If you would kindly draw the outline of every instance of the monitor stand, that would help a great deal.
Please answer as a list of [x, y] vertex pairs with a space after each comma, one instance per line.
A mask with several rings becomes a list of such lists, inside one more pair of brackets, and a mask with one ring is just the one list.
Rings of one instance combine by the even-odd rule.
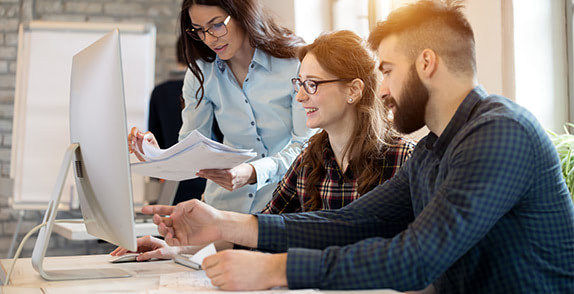
[[75, 154], [77, 155], [76, 158], [81, 158], [79, 155], [80, 149], [79, 144], [71, 144], [67, 149], [64, 157], [48, 207], [45, 213], [43, 221], [47, 225], [40, 229], [32, 255], [32, 264], [35, 270], [46, 280], [69, 280], [92, 279], [131, 277], [130, 273], [121, 269], [113, 268], [76, 269], [60, 270], [44, 270], [43, 263], [46, 251], [47, 250], [55, 219], [60, 202], [63, 188], [70, 164]]

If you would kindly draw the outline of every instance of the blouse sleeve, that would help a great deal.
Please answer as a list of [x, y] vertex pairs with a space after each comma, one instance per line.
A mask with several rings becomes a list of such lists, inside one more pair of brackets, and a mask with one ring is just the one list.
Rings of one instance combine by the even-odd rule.
[[302, 145], [314, 134], [317, 132], [317, 129], [309, 129], [306, 125], [306, 114], [304, 109], [300, 103], [295, 100], [296, 93], [293, 92], [290, 110], [292, 117], [291, 143], [274, 155], [272, 156], [260, 159], [251, 163], [255, 169], [257, 174], [257, 189], [259, 189], [271, 182], [278, 182], [283, 176], [291, 164], [300, 153], [302, 149]]
[[200, 133], [209, 138], [211, 137], [212, 127], [214, 114], [213, 109], [213, 105], [208, 96], [204, 96], [202, 101], [196, 109], [196, 107], [198, 100], [196, 97], [196, 92], [199, 87], [199, 83], [196, 78], [188, 68], [185, 76], [182, 94], [185, 102], [185, 106], [181, 114], [183, 123], [179, 133], [179, 139], [180, 141], [188, 135], [194, 130], [197, 129]]

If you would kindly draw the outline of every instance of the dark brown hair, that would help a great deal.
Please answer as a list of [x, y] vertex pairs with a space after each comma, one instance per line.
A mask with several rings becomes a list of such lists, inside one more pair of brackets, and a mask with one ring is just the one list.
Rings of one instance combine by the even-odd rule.
[[389, 14], [386, 20], [379, 23], [369, 36], [370, 47], [376, 50], [383, 39], [391, 35], [399, 36], [398, 46], [407, 57], [413, 60], [425, 49], [430, 49], [445, 60], [445, 64], [451, 71], [475, 75], [476, 71], [474, 31], [462, 11], [463, 6], [460, 0], [421, 0], [415, 3], [396, 9]]
[[196, 97], [199, 105], [204, 95], [204, 76], [196, 61], [200, 59], [207, 62], [213, 62], [217, 55], [202, 41], [195, 40], [185, 34], [185, 30], [191, 27], [191, 20], [188, 11], [194, 5], [218, 6], [228, 13], [240, 26], [248, 35], [251, 46], [259, 49], [274, 57], [281, 58], [290, 58], [295, 57], [296, 47], [304, 44], [303, 40], [287, 28], [277, 25], [269, 13], [265, 11], [258, 0], [183, 0], [180, 16], [180, 23], [181, 31], [184, 36], [184, 49], [186, 61], [191, 71], [199, 82], [199, 87], [196, 93]]
[[[343, 157], [347, 157], [349, 161], [349, 167], [357, 179], [358, 185], [358, 193], [362, 195], [372, 187], [380, 182], [382, 173], [380, 163], [389, 146], [397, 144], [399, 136], [397, 132], [392, 129], [387, 110], [382, 100], [377, 97], [377, 87], [380, 81], [377, 69], [377, 61], [374, 52], [370, 50], [362, 38], [350, 31], [339, 31], [319, 36], [312, 44], [302, 47], [298, 52], [298, 58], [302, 61], [307, 54], [313, 54], [323, 69], [341, 79], [361, 79], [364, 84], [364, 88], [361, 99], [356, 102], [357, 121], [348, 144], [343, 150]], [[324, 130], [310, 138], [302, 160], [299, 172], [304, 168], [310, 170], [305, 189], [309, 195], [310, 199], [305, 205], [306, 211], [319, 209], [322, 205], [317, 185], [326, 173], [323, 163], [323, 150], [328, 138], [328, 133]]]
[[177, 40], [176, 45], [176, 59], [178, 64], [186, 64], [186, 62], [183, 45], [183, 36], [184, 35], [180, 34]]

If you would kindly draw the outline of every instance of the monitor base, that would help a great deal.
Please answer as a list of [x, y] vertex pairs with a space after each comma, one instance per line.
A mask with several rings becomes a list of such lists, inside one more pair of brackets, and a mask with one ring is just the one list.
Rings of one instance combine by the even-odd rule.
[[109, 267], [111, 268], [101, 268], [87, 269], [54, 270], [44, 271], [40, 274], [44, 279], [53, 281], [68, 280], [100, 279], [115, 278], [123, 278], [130, 277], [133, 275], [125, 270]]

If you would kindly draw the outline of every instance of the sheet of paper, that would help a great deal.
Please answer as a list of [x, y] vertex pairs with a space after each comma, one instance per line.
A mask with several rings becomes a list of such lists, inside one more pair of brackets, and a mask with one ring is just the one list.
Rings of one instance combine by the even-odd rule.
[[[189, 271], [185, 272], [164, 274], [160, 276], [160, 290], [154, 293], [179, 293], [193, 292], [194, 293], [212, 293], [215, 291], [221, 291], [217, 287], [213, 286], [204, 271]], [[285, 288], [278, 289], [274, 289], [265, 291], [242, 291], [238, 292], [230, 291], [224, 291], [227, 293], [275, 294], [285, 294], [289, 293], [300, 294], [316, 294], [319, 292], [313, 289], [297, 290], [289, 290]]]
[[171, 288], [184, 289], [190, 291], [210, 291], [217, 290], [217, 288], [211, 284], [210, 279], [206, 276], [205, 271], [189, 271], [176, 273], [164, 274], [160, 276], [160, 288]]
[[150, 133], [144, 135], [144, 139], [142, 143], [142, 150], [140, 150], [141, 155], [146, 159], [146, 161], [152, 160], [155, 158], [161, 158], [162, 156], [169, 149], [161, 149], [149, 143], [148, 138], [152, 136]]
[[145, 136], [142, 145], [143, 152], [145, 157], [151, 160], [162, 160], [177, 154], [187, 149], [191, 148], [199, 143], [204, 143], [213, 149], [233, 153], [240, 153], [249, 152], [252, 150], [244, 149], [239, 149], [228, 146], [212, 140], [206, 137], [196, 130], [194, 130], [185, 138], [176, 144], [166, 149], [160, 149], [145, 140], [146, 136], [151, 136], [148, 134]]
[[211, 243], [203, 248], [197, 252], [191, 257], [191, 261], [195, 262], [197, 264], [201, 265], [203, 262], [204, 258], [205, 258], [211, 255], [216, 254], [216, 249], [213, 243]]
[[177, 144], [167, 149], [163, 150], [157, 148], [148, 143], [144, 143], [141, 147], [149, 160], [145, 162], [131, 163], [132, 172], [148, 176], [170, 180], [178, 181], [188, 179], [196, 178], [196, 173], [202, 169], [222, 169], [234, 167], [256, 156], [256, 153], [249, 150], [233, 148], [208, 139], [195, 130], [191, 134]]

